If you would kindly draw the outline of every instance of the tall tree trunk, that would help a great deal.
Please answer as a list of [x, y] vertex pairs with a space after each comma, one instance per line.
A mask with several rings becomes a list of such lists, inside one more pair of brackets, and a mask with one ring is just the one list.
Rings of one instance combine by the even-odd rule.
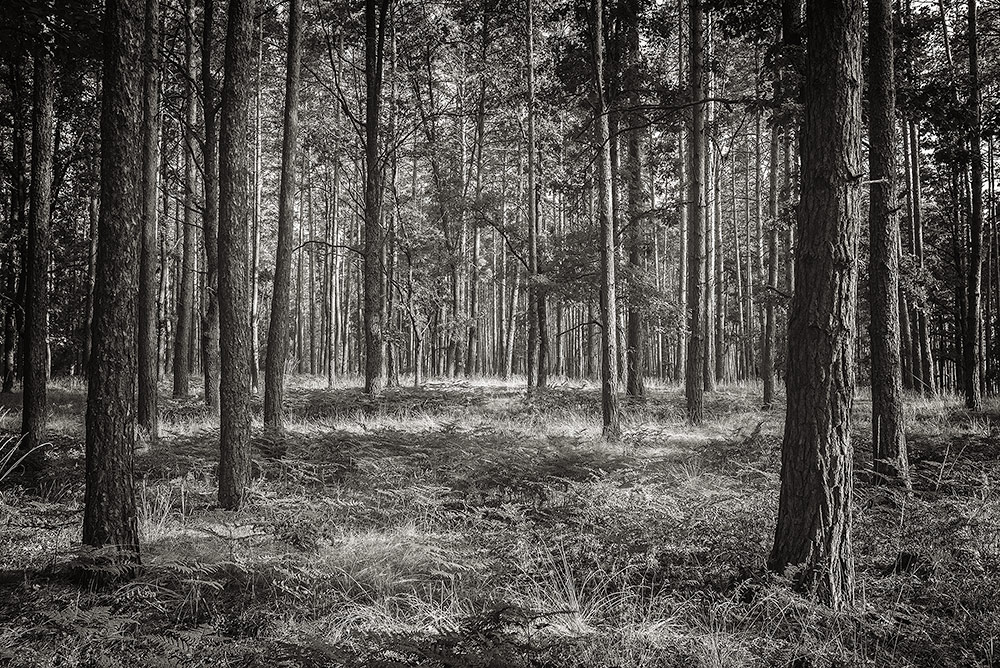
[[[29, 113], [25, 79], [26, 59], [19, 56], [13, 59], [9, 67], [10, 77], [9, 87], [12, 107], [11, 148], [11, 221], [19, 236], [28, 226], [27, 205], [29, 199], [27, 177], [27, 147], [30, 141], [26, 138]], [[2, 384], [2, 393], [12, 393], [15, 381], [22, 374], [18, 366], [20, 347], [22, 343], [24, 272], [26, 268], [24, 244], [15, 242], [10, 244], [9, 288], [4, 339], [4, 374]]]
[[[476, 113], [475, 160], [475, 200], [477, 209], [483, 206], [483, 178], [484, 172], [483, 157], [485, 138], [487, 67], [487, 60], [489, 48], [489, 7], [487, 2], [483, 6], [480, 64], [481, 70], [479, 78], [479, 96]], [[480, 272], [479, 265], [481, 250], [481, 231], [478, 222], [474, 226], [473, 235], [472, 266], [469, 295], [469, 320], [466, 356], [466, 375], [470, 376], [483, 371], [480, 367], [480, 329], [479, 324], [480, 312]]]
[[[23, 450], [32, 451], [41, 445], [47, 408], [48, 309], [49, 299], [48, 271], [51, 238], [50, 223], [54, 138], [54, 90], [52, 57], [46, 44], [38, 46], [34, 59], [32, 149], [29, 203], [29, 221], [27, 241], [27, 278], [25, 331], [25, 362], [23, 392], [22, 431], [24, 438], [20, 445]], [[41, 452], [37, 452], [26, 462], [33, 468], [42, 464]]]
[[526, 0], [527, 82], [527, 189], [526, 197], [528, 249], [527, 295], [528, 299], [526, 363], [527, 367], [527, 384], [529, 392], [537, 385], [537, 376], [539, 345], [538, 328], [540, 321], [538, 317], [538, 208], [536, 188], [536, 150], [534, 53], [533, 0]]
[[206, 256], [205, 275], [205, 293], [206, 307], [202, 317], [202, 345], [205, 403], [216, 414], [219, 409], [219, 354], [218, 253], [218, 130], [216, 108], [216, 84], [212, 70], [214, 11], [214, 0], [205, 0], [202, 39], [201, 79], [203, 92], [203, 111], [205, 138], [203, 155], [204, 161], [204, 183], [203, 238]]
[[795, 272], [796, 284], [790, 313], [787, 390], [788, 400], [782, 451], [781, 485], [777, 526], [769, 564], [774, 571], [792, 573], [798, 586], [816, 593], [836, 610], [853, 604], [854, 566], [850, 535], [853, 473], [850, 433], [854, 383], [855, 312], [861, 164], [860, 157], [861, 28], [863, 9], [860, 0], [810, 0], [807, 15], [808, 46], [805, 85], [805, 118], [802, 139], [802, 193], [799, 211]]
[[139, 561], [138, 527], [134, 488], [134, 458], [136, 423], [136, 344], [139, 235], [142, 210], [141, 191], [134, 186], [142, 180], [142, 151], [141, 64], [144, 0], [106, 0], [104, 18], [104, 58], [101, 127], [101, 189], [93, 330], [87, 399], [84, 514], [82, 543], [94, 547], [115, 546], [120, 561]]
[[970, 244], [968, 257], [966, 326], [963, 353], [965, 406], [976, 411], [981, 408], [981, 384], [980, 363], [982, 353], [980, 343], [981, 291], [983, 259], [982, 255], [983, 231], [983, 163], [981, 147], [981, 92], [979, 76], [977, 24], [977, 0], [968, 0], [970, 98], [969, 103], [972, 125], [968, 134], [971, 162], [971, 207], [969, 225]]
[[900, 351], [899, 282], [899, 227], [896, 197], [896, 149], [895, 78], [893, 64], [893, 23], [892, 0], [869, 0], [869, 29], [868, 33], [870, 122], [869, 170], [870, 174], [869, 220], [870, 230], [869, 295], [871, 319], [870, 337], [872, 361], [871, 376], [874, 468], [877, 482], [889, 478], [907, 478], [908, 462], [903, 421], [903, 396]]
[[390, 144], [389, 165], [389, 180], [392, 203], [389, 212], [384, 253], [386, 304], [385, 309], [390, 333], [385, 342], [385, 359], [386, 387], [400, 388], [399, 370], [401, 353], [401, 320], [398, 316], [398, 305], [395, 298], [397, 294], [398, 247], [397, 234], [399, 223], [397, 219], [398, 207], [397, 183], [398, 179], [397, 122], [398, 113], [397, 92], [397, 35], [395, 25], [395, 13], [390, 16], [390, 84], [389, 97], [390, 105], [388, 126], [387, 130]]
[[595, 103], [595, 142], [598, 155], [598, 187], [599, 191], [598, 214], [600, 230], [601, 264], [601, 369], [603, 436], [611, 441], [621, 437], [621, 429], [618, 396], [617, 301], [615, 278], [616, 260], [613, 217], [611, 195], [613, 174], [611, 161], [610, 132], [608, 117], [608, 99], [605, 83], [604, 32], [601, 0], [592, 0], [592, 45]]
[[184, 205], [181, 248], [181, 264], [177, 305], [173, 371], [173, 397], [184, 397], [190, 393], [190, 371], [191, 341], [194, 323], [194, 297], [196, 240], [195, 233], [196, 181], [195, 147], [196, 143], [197, 105], [194, 83], [196, 77], [194, 47], [194, 0], [185, 0], [185, 53], [184, 120], [182, 130], [184, 146]]
[[780, 167], [779, 160], [779, 126], [773, 122], [771, 133], [769, 153], [768, 210], [767, 241], [767, 277], [768, 291], [765, 298], [765, 317], [762, 366], [761, 373], [763, 380], [763, 405], [768, 410], [773, 406], [775, 397], [776, 320], [776, 306], [778, 283], [778, 176]]
[[262, 134], [261, 130], [262, 114], [262, 98], [263, 28], [263, 16], [258, 21], [258, 43], [256, 63], [256, 73], [254, 99], [254, 161], [252, 235], [253, 243], [251, 250], [250, 277], [251, 310], [250, 314], [251, 368], [251, 382], [254, 395], [260, 392], [260, 312], [261, 307], [259, 271], [260, 265], [262, 177]]
[[159, 367], [157, 313], [157, 293], [158, 237], [157, 228], [160, 125], [159, 106], [160, 71], [159, 0], [145, 0], [145, 31], [143, 49], [143, 174], [142, 178], [143, 196], [143, 209], [141, 229], [138, 308], [138, 424], [154, 441], [159, 435], [158, 394]]
[[724, 284], [725, 250], [723, 246], [723, 223], [721, 207], [723, 162], [717, 158], [713, 177], [714, 189], [713, 205], [714, 203], [713, 223], [712, 227], [714, 238], [712, 245], [713, 251], [713, 264], [707, 268], [713, 277], [711, 284], [714, 291], [714, 333], [712, 338], [713, 346], [714, 368], [711, 375], [716, 383], [724, 381], [726, 354], [725, 323], [727, 295]]
[[291, 0], [288, 27], [281, 175], [279, 195], [279, 212], [273, 289], [265, 364], [264, 405], [264, 426], [279, 430], [283, 428], [283, 411], [284, 377], [288, 353], [290, 294], [296, 179], [294, 163], [299, 131], [298, 107], [301, 61], [301, 43], [300, 28], [302, 0]]
[[251, 419], [249, 402], [251, 394], [249, 329], [248, 234], [251, 213], [249, 188], [251, 172], [250, 145], [251, 132], [250, 111], [254, 0], [230, 0], [224, 64], [225, 75], [222, 94], [220, 135], [219, 260], [220, 348], [221, 367], [220, 382], [220, 435], [219, 504], [226, 509], [239, 509], [245, 503], [250, 477], [250, 453]]
[[706, 186], [705, 176], [706, 154], [706, 118], [704, 76], [704, 8], [699, 0], [690, 2], [689, 19], [689, 57], [690, 63], [689, 82], [692, 107], [692, 128], [688, 140], [688, 188], [687, 293], [686, 314], [688, 335], [685, 377], [685, 390], [688, 422], [696, 425], [702, 423], [704, 406], [704, 372], [706, 343], [705, 332], [707, 321], [705, 286]]
[[[644, 130], [642, 114], [635, 110], [629, 116], [629, 129], [627, 133], [627, 160], [629, 236], [628, 259], [633, 290], [629, 296], [626, 329], [626, 391], [629, 396], [640, 397], [644, 395], [644, 357], [646, 352], [643, 337], [644, 324], [639, 299], [640, 275], [645, 257], [645, 227], [644, 222], [649, 202], [643, 171]], [[626, 26], [625, 85], [629, 97], [628, 106], [633, 109], [637, 109], [641, 101], [639, 93], [640, 74], [639, 4], [638, 0], [629, 0], [624, 6]]]
[[363, 248], [364, 298], [363, 318], [365, 359], [365, 394], [378, 394], [385, 384], [384, 353], [385, 299], [384, 292], [384, 231], [382, 222], [383, 168], [380, 156], [380, 119], [386, 23], [388, 9], [392, 0], [365, 0], [365, 29], [366, 66], [365, 133], [364, 232]]
[[[703, 70], [706, 100], [704, 104], [706, 119], [703, 159], [704, 159], [704, 176], [702, 184], [705, 201], [704, 215], [705, 219], [705, 231], [703, 236], [704, 250], [704, 260], [701, 272], [705, 310], [703, 329], [704, 341], [703, 364], [704, 386], [705, 392], [714, 392], [716, 388], [715, 375], [716, 340], [714, 323], [717, 306], [716, 301], [716, 284], [714, 270], [716, 255], [715, 232], [717, 217], [715, 213], [715, 204], [719, 196], [715, 183], [716, 165], [715, 147], [718, 130], [715, 120], [715, 104], [712, 100], [715, 90], [714, 74], [710, 67]], [[712, 48], [713, 26], [711, 12], [705, 10], [705, 21], [704, 47], [706, 59], [710, 62], [713, 55]]]

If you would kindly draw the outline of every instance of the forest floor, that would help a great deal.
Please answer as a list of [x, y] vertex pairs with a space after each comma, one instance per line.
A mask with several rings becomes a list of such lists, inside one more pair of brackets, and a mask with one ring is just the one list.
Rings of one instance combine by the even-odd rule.
[[[520, 384], [492, 382], [433, 382], [421, 389], [392, 390], [374, 401], [347, 384], [331, 389], [308, 379], [296, 379], [287, 395], [291, 418], [286, 437], [268, 437], [256, 430], [252, 501], [238, 514], [215, 508], [218, 427], [196, 400], [163, 400], [163, 438], [142, 448], [136, 460], [143, 566], [131, 581], [96, 591], [79, 584], [89, 561], [78, 545], [82, 517], [84, 390], [64, 383], [51, 390], [49, 471], [35, 487], [24, 488], [10, 475], [0, 490], [0, 666], [707, 666], [1000, 666], [1000, 416], [996, 408], [970, 415], [955, 401], [913, 399], [907, 406], [915, 491], [872, 487], [867, 472], [870, 405], [863, 395], [856, 402], [857, 481], [854, 536], [859, 605], [848, 614], [834, 614], [798, 595], [764, 567], [776, 516], [782, 411], [761, 412], [756, 387], [727, 387], [709, 396], [704, 427], [686, 427], [680, 388], [652, 386], [646, 401], [625, 405], [625, 439], [614, 445], [600, 439], [598, 388], [568, 381], [529, 399]], [[11, 434], [19, 425], [18, 395], [7, 395], [0, 433]]]

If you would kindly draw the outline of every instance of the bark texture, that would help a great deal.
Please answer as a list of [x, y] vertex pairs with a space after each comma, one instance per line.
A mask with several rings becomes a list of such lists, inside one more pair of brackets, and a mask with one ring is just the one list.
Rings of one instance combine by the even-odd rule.
[[[633, 291], [629, 296], [626, 329], [626, 393], [631, 397], [642, 397], [645, 393], [644, 383], [645, 369], [644, 321], [638, 295], [645, 256], [645, 218], [648, 212], [649, 200], [644, 177], [644, 119], [640, 112], [632, 112], [629, 117], [629, 126], [626, 139], [626, 176], [628, 183], [628, 260]], [[636, 109], [642, 101], [639, 92], [641, 84], [640, 71], [640, 49], [639, 20], [640, 8], [638, 0], [628, 0], [623, 6], [626, 29], [625, 80], [629, 106]]]
[[981, 340], [981, 296], [983, 257], [983, 161], [981, 145], [982, 119], [978, 50], [978, 13], [976, 0], [968, 0], [969, 47], [969, 82], [970, 87], [969, 108], [971, 123], [968, 142], [970, 150], [971, 203], [969, 219], [969, 247], [966, 291], [967, 301], [963, 351], [963, 372], [965, 403], [966, 407], [977, 411], [982, 407]]
[[251, 419], [249, 402], [251, 393], [248, 266], [250, 217], [251, 132], [250, 107], [253, 60], [251, 56], [254, 18], [254, 0], [230, 0], [224, 64], [225, 76], [222, 95], [220, 137], [219, 266], [220, 341], [221, 363], [220, 390], [220, 430], [219, 503], [225, 509], [239, 509], [245, 503], [250, 479], [250, 453]]
[[279, 212], [274, 282], [265, 362], [264, 423], [267, 428], [282, 429], [283, 422], [284, 375], [288, 351], [292, 252], [294, 225], [294, 197], [296, 185], [294, 162], [298, 136], [298, 103], [300, 79], [301, 45], [299, 25], [303, 0], [291, 0], [288, 29], [287, 58], [281, 176], [279, 196]]
[[144, 9], [143, 0], [109, 0], [105, 3], [103, 89], [101, 124], [101, 189], [92, 340], [86, 419], [86, 484], [84, 506], [83, 543], [95, 547], [115, 546], [122, 561], [138, 561], [139, 549], [134, 486], [137, 297], [141, 191], [134, 185], [142, 180], [141, 57]]
[[[26, 314], [24, 331], [25, 343], [22, 425], [23, 440], [20, 448], [30, 451], [41, 445], [47, 407], [48, 306], [49, 302], [48, 270], [49, 264], [51, 193], [53, 170], [54, 130], [54, 91], [52, 58], [45, 45], [40, 45], [34, 59], [32, 152], [29, 200], [29, 222], [27, 244], [27, 268]], [[37, 451], [26, 463], [31, 468], [41, 464], [41, 454]]]
[[202, 52], [201, 75], [204, 104], [203, 110], [205, 137], [203, 156], [204, 164], [204, 182], [203, 239], [206, 253], [205, 276], [205, 297], [206, 307], [202, 317], [202, 349], [204, 380], [205, 403], [214, 413], [219, 411], [220, 354], [219, 347], [218, 261], [218, 200], [219, 196], [218, 173], [218, 127], [216, 107], [216, 84], [212, 68], [212, 60], [214, 48], [214, 0], [205, 0], [202, 36]]
[[194, 321], [195, 251], [196, 166], [194, 153], [196, 142], [197, 107], [194, 83], [196, 75], [194, 49], [194, 0], [186, 0], [185, 62], [184, 107], [184, 182], [183, 221], [181, 233], [181, 250], [173, 364], [173, 397], [185, 397], [190, 393], [191, 349]]
[[363, 264], [363, 319], [365, 362], [364, 369], [366, 394], [376, 394], [385, 387], [384, 352], [384, 330], [386, 315], [384, 256], [385, 236], [382, 219], [383, 179], [383, 166], [380, 154], [381, 107], [386, 21], [390, 0], [366, 0], [365, 7], [366, 89], [364, 215]]
[[811, 0], [807, 13], [808, 48], [804, 91], [805, 117], [801, 142], [802, 184], [795, 258], [795, 288], [790, 311], [788, 338], [787, 411], [782, 448], [781, 488], [775, 541], [768, 563], [773, 570], [790, 574], [801, 589], [812, 591], [837, 610], [853, 604], [854, 566], [850, 535], [853, 473], [850, 431], [854, 385], [855, 309], [861, 168], [860, 161], [861, 24], [863, 9], [860, 0]]
[[159, 90], [160, 68], [158, 31], [159, 23], [159, 0], [145, 0], [145, 33], [142, 62], [143, 72], [143, 171], [142, 175], [143, 205], [141, 226], [139, 280], [138, 331], [138, 424], [153, 439], [158, 438], [158, 404], [159, 354], [157, 338], [157, 280], [158, 246], [157, 233], [159, 150]]
[[621, 437], [621, 429], [618, 396], [618, 345], [615, 238], [612, 205], [612, 169], [605, 70], [602, 4], [599, 0], [592, 0], [592, 44], [595, 91], [595, 141], [598, 154], [598, 215], [600, 235], [601, 263], [601, 373], [603, 434], [612, 441]]
[[688, 184], [687, 207], [688, 236], [687, 241], [687, 347], [685, 377], [685, 390], [688, 422], [696, 425], [702, 423], [704, 408], [704, 372], [707, 344], [706, 338], [707, 316], [705, 236], [707, 231], [706, 176], [706, 119], [704, 75], [704, 11], [700, 0], [692, 0], [689, 10], [689, 82], [692, 107], [692, 124], [688, 138], [687, 167]]
[[908, 463], [904, 431], [899, 304], [899, 283], [900, 235], [896, 196], [897, 167], [896, 146], [895, 85], [893, 65], [893, 35], [892, 0], [870, 0], [868, 41], [869, 57], [870, 146], [869, 153], [870, 192], [869, 199], [870, 254], [869, 269], [870, 335], [872, 362], [871, 377], [874, 469], [877, 482], [907, 475]]

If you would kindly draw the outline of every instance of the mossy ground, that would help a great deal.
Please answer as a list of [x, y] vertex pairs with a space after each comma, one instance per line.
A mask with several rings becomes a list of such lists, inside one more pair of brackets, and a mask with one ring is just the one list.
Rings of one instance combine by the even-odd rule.
[[[432, 382], [420, 389], [391, 390], [378, 400], [367, 399], [349, 381], [334, 388], [304, 377], [291, 383], [288, 434], [276, 438], [256, 429], [252, 502], [241, 513], [215, 508], [216, 424], [196, 400], [163, 400], [163, 435], [137, 453], [137, 484], [144, 562], [132, 579], [96, 591], [79, 583], [89, 557], [78, 545], [82, 517], [84, 389], [66, 383], [52, 389], [48, 469], [27, 488], [9, 475], [0, 492], [0, 665], [29, 666], [1000, 666], [1000, 421], [991, 411], [970, 415], [955, 401], [913, 399], [908, 407], [914, 491], [871, 487], [868, 474], [869, 407], [863, 395], [856, 401], [857, 488], [854, 532], [858, 583], [858, 608], [836, 615], [794, 592], [764, 568], [776, 512], [782, 412], [761, 412], [756, 387], [728, 386], [708, 397], [707, 423], [696, 429], [684, 425], [681, 389], [653, 385], [646, 400], [625, 405], [625, 438], [618, 444], [600, 439], [598, 389], [568, 381], [528, 399], [519, 382]], [[18, 395], [7, 395], [1, 426], [8, 435], [18, 428]]]

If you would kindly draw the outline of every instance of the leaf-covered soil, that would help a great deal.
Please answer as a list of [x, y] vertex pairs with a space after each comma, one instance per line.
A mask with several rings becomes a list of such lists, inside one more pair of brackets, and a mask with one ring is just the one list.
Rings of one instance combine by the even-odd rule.
[[[913, 399], [908, 409], [914, 491], [870, 486], [868, 454], [869, 407], [863, 395], [856, 401], [856, 465], [855, 542], [858, 606], [838, 615], [789, 590], [787, 582], [764, 569], [776, 512], [782, 412], [761, 412], [755, 387], [728, 387], [710, 396], [705, 427], [685, 426], [681, 389], [652, 386], [647, 400], [626, 404], [626, 437], [618, 444], [600, 440], [598, 391], [591, 385], [565, 383], [529, 398], [519, 385], [483, 382], [432, 383], [420, 389], [391, 390], [375, 401], [349, 386], [328, 389], [302, 378], [289, 390], [290, 426], [283, 437], [256, 430], [252, 502], [238, 514], [215, 508], [217, 425], [197, 400], [163, 400], [163, 435], [137, 454], [137, 489], [143, 550], [141, 570], [98, 589], [86, 584], [100, 561], [78, 546], [82, 516], [84, 390], [70, 385], [52, 389], [47, 471], [30, 483], [11, 473], [0, 485], [0, 666], [609, 666], [1000, 666], [1000, 420], [991, 412], [969, 415], [954, 401]], [[18, 395], [6, 395], [1, 428], [10, 435], [19, 427]]]

